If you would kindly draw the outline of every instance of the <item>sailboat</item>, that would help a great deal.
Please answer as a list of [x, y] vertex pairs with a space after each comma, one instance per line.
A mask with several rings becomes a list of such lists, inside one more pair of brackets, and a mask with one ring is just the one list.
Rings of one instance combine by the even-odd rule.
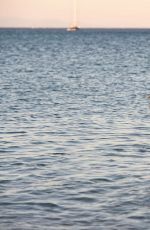
[[74, 6], [73, 20], [73, 24], [67, 29], [67, 31], [72, 32], [76, 31], [80, 28], [77, 26], [77, 0], [73, 0]]

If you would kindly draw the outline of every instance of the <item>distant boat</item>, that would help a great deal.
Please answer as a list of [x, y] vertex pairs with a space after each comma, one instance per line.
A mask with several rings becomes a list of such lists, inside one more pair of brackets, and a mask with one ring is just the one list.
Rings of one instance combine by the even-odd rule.
[[73, 0], [74, 5], [73, 8], [73, 23], [68, 29], [67, 27], [67, 31], [72, 32], [79, 30], [79, 27], [77, 25], [77, 0]]
[[71, 27], [67, 28], [67, 31], [72, 32], [79, 30], [79, 27], [75, 26], [69, 26]]

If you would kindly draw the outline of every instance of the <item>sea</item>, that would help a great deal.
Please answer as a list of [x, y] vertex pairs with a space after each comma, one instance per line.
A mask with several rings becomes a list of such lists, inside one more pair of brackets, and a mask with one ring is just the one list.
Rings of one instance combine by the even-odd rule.
[[150, 224], [150, 29], [84, 29], [74, 32], [68, 32], [64, 29], [0, 29], [0, 230], [150, 230]]

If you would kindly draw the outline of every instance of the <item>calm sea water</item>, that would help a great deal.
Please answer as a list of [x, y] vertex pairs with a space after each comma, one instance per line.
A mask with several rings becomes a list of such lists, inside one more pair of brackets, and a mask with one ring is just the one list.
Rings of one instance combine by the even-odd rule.
[[82, 30], [75, 33], [69, 33], [64, 30], [20, 30], [0, 29], [0, 36], [0, 230], [7, 230], [101, 230], [148, 230], [150, 225], [150, 100], [147, 96], [150, 95], [150, 30]]

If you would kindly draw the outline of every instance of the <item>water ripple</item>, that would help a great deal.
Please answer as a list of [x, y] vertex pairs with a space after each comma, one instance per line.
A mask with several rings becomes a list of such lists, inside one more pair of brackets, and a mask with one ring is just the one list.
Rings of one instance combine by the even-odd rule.
[[109, 230], [124, 229], [149, 230], [150, 225], [149, 216], [150, 198], [149, 200], [150, 182], [149, 170], [150, 166], [149, 154], [150, 150], [150, 104], [149, 100], [150, 88], [150, 70], [149, 66], [150, 48], [150, 30], [82, 30], [74, 34], [61, 30], [0, 29], [0, 176], [0, 229], [9, 230], [71, 230], [92, 230], [105, 229]]

